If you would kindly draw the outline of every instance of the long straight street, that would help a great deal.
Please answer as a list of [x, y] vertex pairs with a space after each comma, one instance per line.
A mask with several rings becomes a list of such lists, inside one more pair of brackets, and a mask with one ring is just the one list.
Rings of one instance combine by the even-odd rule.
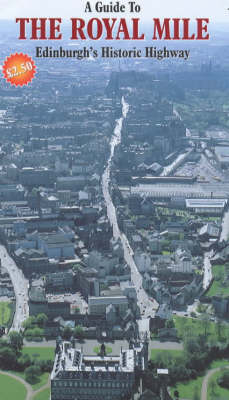
[[131, 270], [131, 278], [136, 288], [138, 301], [138, 305], [140, 310], [141, 315], [146, 317], [150, 316], [154, 316], [155, 312], [158, 307], [158, 303], [154, 300], [149, 298], [148, 294], [145, 291], [142, 286], [142, 277], [140, 273], [137, 268], [133, 258], [133, 252], [125, 235], [121, 233], [119, 229], [116, 215], [116, 211], [111, 198], [109, 190], [110, 178], [110, 170], [115, 147], [121, 142], [121, 133], [123, 121], [126, 117], [129, 107], [123, 98], [122, 100], [122, 107], [123, 115], [116, 123], [113, 136], [110, 145], [111, 149], [110, 156], [108, 160], [108, 164], [106, 168], [102, 177], [102, 183], [103, 193], [105, 200], [107, 208], [107, 214], [111, 224], [113, 227], [113, 234], [114, 238], [120, 238], [123, 245], [125, 261], [129, 266]]

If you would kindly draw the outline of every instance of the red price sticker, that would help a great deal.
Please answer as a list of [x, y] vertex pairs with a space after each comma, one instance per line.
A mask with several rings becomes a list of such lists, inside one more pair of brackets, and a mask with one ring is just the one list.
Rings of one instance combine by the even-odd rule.
[[15, 53], [6, 58], [3, 65], [3, 69], [2, 69], [4, 77], [7, 81], [13, 85], [17, 86], [21, 86], [26, 85], [32, 81], [36, 72], [36, 68], [34, 62], [31, 57], [25, 54], [21, 53]]

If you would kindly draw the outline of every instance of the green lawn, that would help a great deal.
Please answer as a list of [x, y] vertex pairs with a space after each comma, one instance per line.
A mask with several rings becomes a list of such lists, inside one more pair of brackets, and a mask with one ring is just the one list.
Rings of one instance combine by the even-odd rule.
[[212, 267], [213, 277], [214, 275], [214, 280], [209, 290], [206, 294], [209, 298], [210, 297], [217, 295], [228, 295], [229, 291], [229, 286], [223, 284], [224, 277], [226, 276], [225, 267], [224, 265], [216, 265]]
[[[223, 388], [217, 384], [217, 379], [222, 375], [222, 371], [218, 371], [220, 372], [217, 372], [210, 378], [208, 382], [207, 397], [208, 400], [219, 400], [217, 399], [224, 400], [228, 400], [229, 398], [229, 390]], [[215, 387], [213, 390], [211, 387], [211, 383], [214, 382], [216, 386]]]
[[27, 391], [24, 385], [13, 378], [7, 376], [2, 374], [0, 374], [0, 399], [5, 400], [25, 400]]
[[33, 400], [49, 400], [50, 398], [50, 389], [48, 388], [46, 389], [45, 389], [35, 396], [34, 395]]
[[[200, 319], [188, 318], [184, 317], [174, 316], [173, 319], [178, 333], [178, 337], [182, 339], [186, 336], [186, 334], [191, 332], [191, 333], [195, 335], [204, 334], [205, 332], [205, 327], [203, 321]], [[218, 334], [217, 331], [217, 324], [214, 322], [208, 321], [207, 332], [207, 338], [213, 340], [219, 340]], [[226, 338], [229, 333], [229, 329], [228, 325], [222, 325], [221, 328], [221, 338]]]
[[179, 357], [183, 355], [183, 350], [167, 350], [155, 349], [151, 349], [151, 360], [153, 360], [159, 355], [166, 356], [168, 355], [175, 358]]
[[22, 351], [23, 354], [28, 354], [30, 357], [35, 358], [42, 360], [54, 360], [55, 355], [55, 351], [54, 347], [24, 347]]
[[[35, 391], [39, 389], [43, 386], [48, 382], [48, 379], [50, 375], [49, 373], [42, 373], [41, 375], [37, 377], [38, 381], [37, 383], [28, 383], [33, 387], [31, 388]], [[25, 373], [23, 372], [19, 372], [11, 370], [9, 372], [16, 375], [20, 377], [26, 381], [25, 377]]]
[[193, 394], [194, 394], [196, 390], [199, 396], [200, 396], [203, 378], [204, 377], [198, 377], [197, 379], [182, 383], [177, 384], [176, 386], [171, 388], [170, 391], [171, 395], [173, 395], [175, 389], [176, 390], [177, 390], [181, 399], [184, 398], [182, 399], [192, 400], [193, 398]]
[[213, 362], [209, 365], [208, 369], [211, 370], [209, 369], [214, 369], [220, 367], [228, 366], [229, 364], [229, 360], [223, 359], [221, 360], [217, 360], [211, 361]]
[[[23, 354], [27, 354], [32, 358], [38, 359], [41, 360], [54, 360], [54, 348], [50, 347], [24, 347], [22, 351]], [[48, 381], [49, 375], [51, 374], [47, 373], [42, 373], [38, 378], [38, 382], [31, 385], [34, 391], [38, 390], [40, 388], [45, 385]], [[23, 372], [9, 371], [10, 372], [21, 377], [21, 378], [25, 380], [25, 373]], [[0, 400], [2, 399], [0, 395]]]
[[[93, 348], [93, 352], [97, 354], [99, 354], [100, 350], [100, 346], [97, 346]], [[108, 354], [112, 353], [112, 348], [108, 346], [105, 346], [106, 352], [106, 354]]]
[[0, 302], [0, 325], [8, 326], [7, 325], [10, 319], [12, 311], [11, 306], [11, 304], [13, 303], [5, 301], [7, 302]]
[[177, 216], [185, 218], [183, 219], [190, 218], [192, 214], [186, 211], [176, 209], [172, 209], [172, 210], [165, 207], [156, 207], [155, 210], [158, 215], [159, 212], [159, 214], [167, 216], [172, 216], [176, 215]]

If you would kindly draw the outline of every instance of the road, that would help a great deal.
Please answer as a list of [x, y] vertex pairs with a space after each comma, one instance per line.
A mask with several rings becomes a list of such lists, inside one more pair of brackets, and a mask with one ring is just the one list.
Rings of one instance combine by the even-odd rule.
[[205, 291], [209, 286], [211, 282], [212, 278], [212, 271], [210, 259], [211, 255], [211, 252], [206, 252], [204, 255], [204, 270], [203, 283], [203, 287]]
[[[174, 108], [173, 110], [173, 114], [180, 120], [182, 121], [181, 115], [180, 115], [178, 111]], [[187, 127], [186, 130], [186, 137], [190, 137], [191, 135], [191, 133], [189, 129]]]
[[14, 317], [13, 323], [10, 330], [20, 331], [21, 325], [24, 320], [29, 316], [28, 301], [28, 280], [24, 276], [23, 272], [18, 268], [14, 261], [9, 255], [6, 249], [3, 245], [0, 245], [0, 258], [3, 266], [8, 272], [12, 281], [14, 289], [16, 301], [16, 309]]
[[[151, 354], [151, 350], [155, 349], [162, 350], [184, 350], [183, 343], [167, 341], [165, 342], [161, 342], [157, 340], [149, 340], [149, 354]], [[77, 341], [75, 346], [83, 347], [84, 353], [87, 355], [93, 355], [95, 347], [100, 346], [102, 342], [92, 339], [85, 339], [82, 341]], [[127, 340], [116, 340], [111, 342], [105, 342], [106, 346], [111, 347], [112, 349], [111, 355], [119, 355], [121, 348], [126, 349], [130, 346]], [[39, 342], [40, 343], [34, 342], [28, 342], [24, 340], [24, 347], [51, 347], [56, 348], [56, 340], [45, 341]]]
[[110, 143], [110, 149], [111, 147], [110, 155], [107, 166], [102, 177], [102, 183], [103, 193], [107, 208], [107, 214], [111, 224], [113, 227], [113, 234], [114, 238], [120, 238], [123, 245], [124, 251], [124, 257], [126, 262], [129, 266], [131, 270], [131, 278], [136, 288], [137, 293], [138, 305], [142, 316], [146, 317], [150, 316], [154, 316], [155, 312], [158, 307], [158, 303], [154, 300], [150, 300], [147, 293], [145, 291], [142, 286], [142, 277], [140, 273], [137, 268], [133, 258], [133, 252], [125, 235], [120, 232], [117, 221], [116, 212], [115, 208], [112, 201], [109, 190], [110, 176], [110, 171], [115, 148], [121, 141], [121, 133], [123, 121], [127, 115], [129, 106], [122, 98], [122, 107], [123, 115], [116, 123], [113, 136]]
[[229, 210], [225, 211], [222, 223], [222, 229], [220, 237], [220, 242], [224, 240], [227, 240], [229, 236]]

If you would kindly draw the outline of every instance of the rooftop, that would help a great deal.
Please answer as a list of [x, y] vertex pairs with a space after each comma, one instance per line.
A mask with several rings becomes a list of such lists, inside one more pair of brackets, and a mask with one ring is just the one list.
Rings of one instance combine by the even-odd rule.
[[[89, 379], [94, 372], [99, 372], [103, 378], [109, 373], [128, 372], [134, 372], [135, 365], [139, 365], [144, 370], [144, 359], [142, 353], [143, 345], [140, 343], [135, 345], [133, 349], [121, 350], [119, 355], [114, 356], [84, 355], [82, 348], [74, 348], [70, 342], [64, 342], [59, 345], [59, 351], [56, 356], [52, 373], [51, 378], [58, 377], [60, 372], [91, 372], [88, 376]], [[82, 378], [82, 374], [78, 376]], [[106, 375], [102, 374], [106, 372]]]
[[93, 296], [88, 298], [88, 304], [91, 305], [110, 304], [108, 303], [113, 304], [128, 303], [126, 296], [121, 296], [103, 297], [95, 297]]
[[227, 199], [216, 199], [208, 198], [210, 199], [204, 198], [202, 199], [186, 199], [186, 207], [199, 207], [204, 208], [202, 207], [211, 208], [224, 208], [227, 203]]

